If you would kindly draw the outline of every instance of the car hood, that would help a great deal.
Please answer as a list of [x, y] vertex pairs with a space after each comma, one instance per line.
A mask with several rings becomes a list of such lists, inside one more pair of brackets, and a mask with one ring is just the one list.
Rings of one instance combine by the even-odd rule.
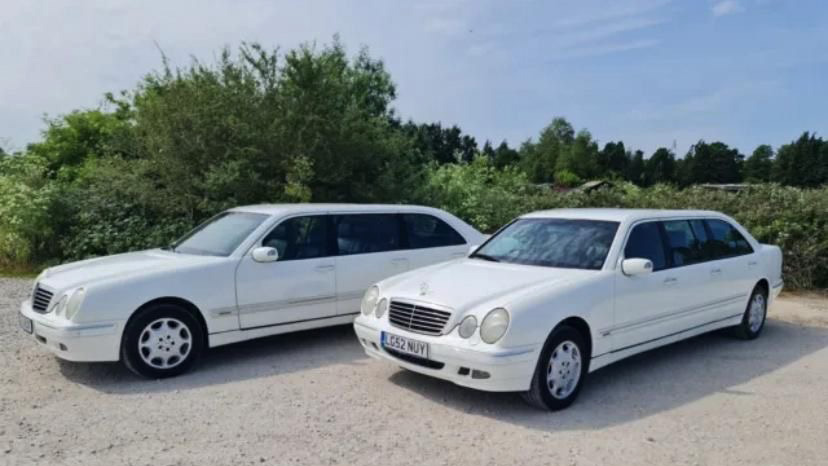
[[428, 302], [445, 306], [464, 312], [486, 303], [492, 306], [508, 306], [517, 296], [527, 296], [537, 288], [545, 288], [559, 286], [594, 272], [585, 270], [556, 268], [489, 262], [477, 259], [462, 259], [418, 270], [390, 279], [384, 287], [381, 283], [381, 291], [384, 296]]
[[115, 278], [121, 279], [135, 275], [161, 272], [174, 268], [185, 267], [217, 259], [211, 256], [200, 256], [175, 253], [158, 249], [149, 250], [108, 256], [69, 263], [47, 269], [39, 278], [39, 284], [57, 291], [65, 290], [80, 286], [87, 286], [97, 282]]

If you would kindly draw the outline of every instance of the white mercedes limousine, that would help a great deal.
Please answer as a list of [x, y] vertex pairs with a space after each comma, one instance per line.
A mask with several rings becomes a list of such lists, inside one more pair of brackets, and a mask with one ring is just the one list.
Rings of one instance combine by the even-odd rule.
[[466, 258], [427, 267], [383, 280], [366, 291], [354, 329], [368, 356], [385, 359], [404, 368], [477, 389], [491, 391], [520, 391], [531, 404], [553, 410], [564, 408], [576, 399], [587, 373], [634, 354], [713, 330], [728, 327], [744, 339], [754, 339], [762, 332], [768, 305], [782, 289], [780, 248], [759, 243], [732, 218], [716, 212], [602, 209], [571, 209], [530, 213], [509, 223]]
[[378, 280], [412, 269], [467, 255], [468, 247], [481, 244], [485, 237], [469, 225], [444, 211], [426, 207], [391, 205], [297, 204], [289, 205], [259, 205], [235, 208], [213, 217], [167, 248], [116, 255], [71, 263], [47, 269], [37, 277], [31, 298], [21, 305], [20, 326], [44, 347], [62, 358], [74, 361], [122, 361], [134, 372], [149, 377], [173, 376], [189, 368], [203, 349], [263, 336], [317, 327], [350, 323], [359, 312], [360, 300], [366, 288]]

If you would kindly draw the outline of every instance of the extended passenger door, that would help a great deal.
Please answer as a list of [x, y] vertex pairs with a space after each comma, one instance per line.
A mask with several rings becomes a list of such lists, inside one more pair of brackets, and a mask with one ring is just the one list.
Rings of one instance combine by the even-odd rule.
[[442, 220], [433, 215], [417, 213], [400, 214], [403, 223], [404, 245], [408, 250], [406, 254], [409, 259], [409, 264], [412, 269], [466, 256], [469, 246], [463, 236]]
[[342, 214], [333, 217], [335, 244], [337, 249], [336, 264], [337, 314], [342, 315], [359, 313], [362, 296], [368, 287], [385, 278], [407, 271], [409, 267], [409, 260], [402, 246], [402, 226], [397, 215], [389, 212], [379, 214]]
[[619, 351], [654, 341], [686, 329], [688, 313], [697, 308], [704, 299], [705, 270], [696, 255], [695, 238], [688, 222], [682, 220], [661, 222], [653, 221], [635, 225], [629, 235], [624, 250], [624, 258], [644, 258], [653, 261], [653, 273], [639, 276], [625, 276], [619, 266], [616, 276], [615, 299], [615, 323], [609, 330], [614, 350]]
[[336, 288], [335, 259], [331, 253], [328, 233], [330, 217], [323, 215], [293, 217], [283, 220], [269, 232], [257, 246], [269, 246], [277, 249], [279, 257], [275, 262], [261, 263], [254, 261], [249, 254], [242, 259], [236, 271], [236, 285], [240, 324], [243, 329], [284, 324], [336, 316]]

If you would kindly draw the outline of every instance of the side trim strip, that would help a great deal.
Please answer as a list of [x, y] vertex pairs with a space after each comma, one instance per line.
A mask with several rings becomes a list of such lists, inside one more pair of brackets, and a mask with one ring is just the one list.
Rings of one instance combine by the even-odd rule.
[[743, 313], [737, 313], [724, 318], [718, 319], [702, 324], [698, 325], [676, 332], [642, 342], [609, 351], [592, 357], [591, 359], [594, 359], [598, 357], [627, 350], [635, 347], [644, 345], [675, 336], [707, 326], [722, 322], [743, 315]]
[[239, 306], [239, 314], [247, 314], [261, 312], [273, 311], [296, 306], [301, 306], [335, 301], [337, 299], [335, 295], [325, 295], [308, 298], [287, 300], [264, 302]]
[[214, 335], [231, 332], [253, 330], [264, 328], [276, 327], [308, 322], [325, 320], [343, 317], [348, 316], [354, 316], [360, 314], [360, 312], [355, 312], [353, 313], [341, 314], [316, 318], [306, 319], [287, 322], [272, 324], [250, 327], [245, 327], [238, 329], [234, 329], [218, 332], [213, 332], [208, 335]]
[[612, 334], [629, 330], [634, 328], [648, 325], [656, 322], [684, 315], [689, 315], [707, 310], [719, 306], [730, 304], [745, 298], [748, 294], [738, 294], [722, 299], [708, 302], [701, 305], [683, 308], [676, 311], [671, 311], [657, 315], [646, 319], [640, 320], [601, 330], [600, 332], [602, 336], [608, 336]]

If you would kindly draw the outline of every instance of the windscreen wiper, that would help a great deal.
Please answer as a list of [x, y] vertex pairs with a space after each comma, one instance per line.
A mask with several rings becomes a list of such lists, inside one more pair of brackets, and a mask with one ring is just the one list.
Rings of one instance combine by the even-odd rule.
[[492, 256], [491, 256], [484, 254], [475, 254], [470, 257], [475, 258], [477, 258], [488, 261], [495, 262], [500, 262], [500, 260]]

